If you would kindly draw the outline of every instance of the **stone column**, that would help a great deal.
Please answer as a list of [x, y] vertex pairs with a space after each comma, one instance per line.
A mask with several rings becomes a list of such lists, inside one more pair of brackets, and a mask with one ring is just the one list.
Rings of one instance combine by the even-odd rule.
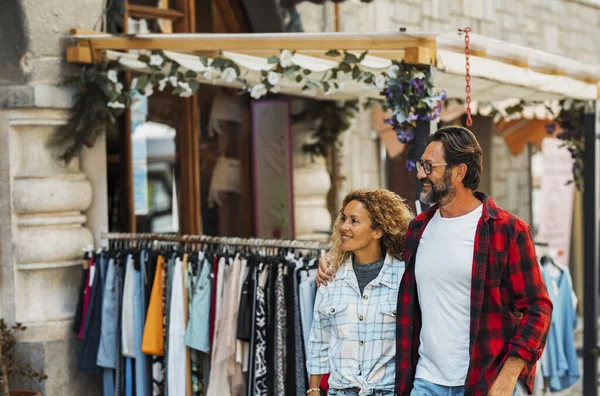
[[[294, 201], [295, 239], [329, 241], [332, 222], [331, 215], [327, 206], [327, 195], [331, 186], [330, 176], [327, 170], [325, 159], [321, 157], [312, 158], [302, 150], [303, 145], [308, 143], [314, 130], [314, 123], [309, 120], [305, 122], [295, 123], [292, 126], [293, 150], [293, 171]], [[296, 114], [302, 111], [304, 104], [303, 100], [292, 100], [292, 112]]]
[[70, 42], [67, 36], [70, 28], [94, 29], [102, 12], [103, 0], [83, 0], [75, 2], [67, 0], [5, 0], [0, 15], [0, 115], [0, 244], [0, 313], [7, 323], [21, 322], [28, 328], [20, 337], [17, 351], [21, 358], [47, 374], [48, 380], [39, 385], [16, 380], [14, 386], [27, 389], [36, 388], [46, 395], [102, 394], [98, 377], [91, 378], [77, 373], [76, 366], [79, 353], [79, 341], [71, 330], [80, 285], [83, 248], [93, 243], [92, 233], [82, 225], [87, 221], [83, 213], [92, 201], [92, 189], [76, 158], [67, 166], [56, 160], [46, 146], [47, 138], [60, 126], [68, 121], [68, 109], [72, 104], [73, 90], [60, 85], [75, 68], [64, 63], [64, 49]]
[[91, 232], [81, 225], [87, 220], [82, 213], [90, 204], [92, 196], [91, 184], [79, 169], [79, 161], [75, 158], [67, 167], [56, 161], [44, 144], [52, 131], [67, 120], [66, 110], [19, 109], [15, 110], [0, 110], [0, 133], [4, 137], [2, 158], [8, 155], [9, 170], [3, 172], [3, 214], [8, 214], [9, 222], [2, 224], [2, 278], [3, 314], [9, 323], [20, 322], [27, 326], [27, 331], [22, 334], [20, 348], [22, 357], [46, 372], [49, 378], [40, 388], [47, 394], [70, 394], [76, 388], [79, 395], [92, 383], [76, 373], [77, 352], [79, 342], [71, 330], [80, 284], [83, 247], [93, 243]]

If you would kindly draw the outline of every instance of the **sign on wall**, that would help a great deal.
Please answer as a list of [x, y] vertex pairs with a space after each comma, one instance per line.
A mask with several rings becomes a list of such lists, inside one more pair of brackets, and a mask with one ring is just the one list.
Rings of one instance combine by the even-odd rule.
[[572, 178], [572, 171], [573, 161], [569, 151], [564, 147], [559, 147], [563, 144], [558, 138], [545, 138], [542, 143], [543, 169], [541, 179], [541, 191], [540, 200], [541, 204], [540, 217], [539, 241], [548, 243], [548, 247], [559, 254], [554, 258], [557, 264], [568, 265], [570, 254], [572, 224], [573, 218], [574, 184], [567, 184]]

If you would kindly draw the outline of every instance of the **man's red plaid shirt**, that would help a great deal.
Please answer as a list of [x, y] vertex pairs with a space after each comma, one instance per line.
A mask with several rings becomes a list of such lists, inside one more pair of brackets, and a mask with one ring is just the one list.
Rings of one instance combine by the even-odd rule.
[[[483, 202], [483, 213], [476, 232], [471, 286], [470, 363], [465, 385], [465, 395], [486, 395], [509, 356], [521, 357], [527, 364], [520, 377], [532, 393], [535, 371], [535, 365], [543, 350], [551, 320], [552, 304], [545, 288], [528, 225], [517, 217], [497, 207], [491, 198], [481, 193], [475, 193], [476, 197]], [[405, 251], [406, 268], [400, 288], [398, 298], [396, 368], [396, 395], [408, 396], [413, 386], [415, 371], [419, 357], [418, 352], [421, 327], [421, 313], [419, 305], [415, 275], [415, 261], [420, 239], [426, 227], [437, 209], [436, 205], [414, 219], [408, 229]], [[523, 316], [520, 323], [514, 315], [515, 310], [521, 312]]]

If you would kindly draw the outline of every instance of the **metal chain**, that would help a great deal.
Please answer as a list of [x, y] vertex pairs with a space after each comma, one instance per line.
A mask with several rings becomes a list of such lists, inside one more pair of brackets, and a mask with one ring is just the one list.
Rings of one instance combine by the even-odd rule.
[[471, 101], [471, 86], [470, 82], [471, 78], [470, 73], [470, 39], [469, 34], [471, 31], [471, 27], [467, 27], [459, 32], [465, 33], [465, 61], [466, 73], [465, 77], [466, 83], [466, 112], [467, 116], [466, 125], [470, 127], [472, 126]]

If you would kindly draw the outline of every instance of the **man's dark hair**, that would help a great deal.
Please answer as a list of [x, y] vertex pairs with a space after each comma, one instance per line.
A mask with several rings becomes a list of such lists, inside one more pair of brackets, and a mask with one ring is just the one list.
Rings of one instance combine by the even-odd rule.
[[454, 126], [450, 126], [441, 128], [427, 139], [427, 144], [437, 141], [442, 143], [445, 153], [445, 159], [449, 169], [463, 163], [467, 166], [467, 171], [465, 176], [462, 181], [464, 186], [474, 191], [478, 188], [483, 168], [483, 151], [474, 134], [466, 128]]

